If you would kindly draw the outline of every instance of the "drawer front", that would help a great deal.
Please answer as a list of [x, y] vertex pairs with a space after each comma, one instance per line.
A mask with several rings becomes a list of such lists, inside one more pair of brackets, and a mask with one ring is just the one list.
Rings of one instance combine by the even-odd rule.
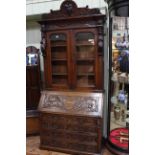
[[41, 142], [41, 146], [52, 147], [56, 147], [66, 149], [70, 149], [78, 151], [91, 152], [96, 153], [100, 152], [101, 144], [101, 138], [102, 138], [101, 134], [102, 132], [100, 124], [101, 124], [101, 120], [94, 118], [79, 117], [67, 116], [48, 114], [44, 114], [44, 113], [40, 115], [40, 125], [41, 129], [40, 132]]
[[88, 143], [93, 145], [97, 145], [98, 143], [98, 135], [96, 134], [89, 134], [83, 133], [73, 132], [61, 130], [41, 130], [40, 135], [41, 133], [42, 140], [45, 140], [49, 138], [50, 136], [50, 139], [56, 139], [62, 141], [60, 140], [65, 140], [65, 142], [70, 142], [81, 143], [85, 144]]
[[58, 124], [58, 125], [61, 124], [66, 127], [71, 125], [72, 126], [79, 126], [79, 124], [81, 128], [81, 126], [92, 127], [99, 127], [103, 124], [102, 123], [101, 119], [97, 118], [83, 117], [73, 116], [61, 115], [51, 114], [45, 113], [41, 113], [40, 116], [41, 120], [41, 124], [44, 123], [43, 127], [45, 125], [47, 127], [51, 125]]

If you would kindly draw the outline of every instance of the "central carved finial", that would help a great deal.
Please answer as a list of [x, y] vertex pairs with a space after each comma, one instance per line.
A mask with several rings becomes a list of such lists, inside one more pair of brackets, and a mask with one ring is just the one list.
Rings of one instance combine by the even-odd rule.
[[65, 0], [61, 5], [60, 10], [61, 8], [61, 11], [65, 13], [69, 16], [71, 16], [73, 14], [73, 10], [74, 12], [77, 8], [77, 6], [75, 2], [71, 0]]
[[66, 3], [65, 6], [66, 11], [69, 16], [71, 16], [73, 9], [73, 5], [70, 3]]

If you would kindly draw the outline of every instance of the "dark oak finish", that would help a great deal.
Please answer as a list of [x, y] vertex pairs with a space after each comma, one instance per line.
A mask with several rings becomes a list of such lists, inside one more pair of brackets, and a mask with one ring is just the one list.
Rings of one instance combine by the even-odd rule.
[[34, 135], [38, 135], [39, 133], [39, 119], [38, 115], [36, 111], [31, 111], [33, 112], [28, 111], [30, 112], [27, 112], [26, 123], [26, 132], [27, 136]]
[[74, 154], [76, 153], [80, 154], [93, 155], [101, 154], [101, 148], [103, 120], [103, 97], [102, 93], [95, 93], [65, 92], [43, 91], [41, 97], [39, 105], [40, 119], [40, 141], [41, 139], [40, 147], [44, 149], [54, 150], [62, 152], [70, 153]]
[[41, 44], [41, 48], [44, 58], [45, 91], [43, 91], [41, 97], [39, 105], [40, 119], [40, 148], [75, 154], [97, 155], [101, 154], [102, 129], [103, 125], [103, 118], [102, 114], [103, 110], [103, 97], [102, 93], [90, 93], [93, 92], [102, 92], [103, 86], [102, 82], [104, 65], [103, 60], [103, 49], [104, 45], [103, 41], [103, 24], [105, 20], [105, 16], [100, 13], [99, 9], [89, 9], [87, 5], [85, 8], [78, 8], [75, 2], [71, 0], [66, 0], [60, 5], [60, 10], [52, 11], [47, 14], [42, 14], [42, 20], [40, 21], [42, 37]]
[[[39, 120], [37, 112], [37, 108], [39, 103], [40, 95], [41, 84], [40, 83], [40, 70], [39, 53], [39, 49], [35, 48], [37, 47], [30, 46], [26, 48], [27, 62], [28, 60], [26, 67], [26, 134], [29, 135], [35, 134], [39, 134]], [[31, 56], [35, 55], [36, 57], [36, 58], [32, 60], [31, 57]]]
[[37, 64], [35, 65], [27, 65], [26, 68], [26, 109], [29, 110], [33, 110], [37, 109], [38, 103], [39, 103], [40, 95], [40, 88], [41, 90], [40, 81], [40, 67], [39, 56], [39, 52], [38, 54], [39, 50], [38, 49], [32, 46], [30, 46], [26, 48], [26, 53], [29, 54], [29, 53], [32, 54], [37, 54], [38, 56]]
[[103, 24], [105, 20], [105, 16], [100, 13], [99, 9], [89, 9], [87, 5], [85, 8], [78, 8], [75, 2], [71, 0], [65, 0], [61, 5], [59, 10], [55, 11], [51, 11], [50, 13], [42, 15], [42, 20], [38, 22], [41, 24], [42, 39], [41, 44], [41, 48], [44, 56], [45, 80], [46, 89], [51, 90], [63, 90], [84, 91], [101, 91], [103, 88], [103, 64]]

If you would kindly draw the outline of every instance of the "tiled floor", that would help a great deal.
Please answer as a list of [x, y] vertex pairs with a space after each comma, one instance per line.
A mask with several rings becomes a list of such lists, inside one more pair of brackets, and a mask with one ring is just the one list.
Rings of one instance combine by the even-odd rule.
[[[40, 144], [39, 136], [34, 136], [32, 137], [27, 137], [26, 146], [26, 155], [69, 155], [69, 154], [54, 152], [53, 151], [41, 150], [39, 148], [39, 142]], [[103, 153], [102, 155], [114, 155], [112, 154], [107, 150], [105, 149], [104, 148]]]

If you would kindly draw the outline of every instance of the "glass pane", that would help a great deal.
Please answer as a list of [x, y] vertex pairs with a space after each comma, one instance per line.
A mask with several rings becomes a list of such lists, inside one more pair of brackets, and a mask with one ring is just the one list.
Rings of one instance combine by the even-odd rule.
[[93, 33], [91, 32], [80, 32], [75, 35], [76, 45], [76, 54], [77, 76], [77, 85], [81, 87], [92, 86], [96, 85], [95, 84], [95, 71], [94, 67], [95, 63], [95, 44], [94, 40], [95, 38]]
[[76, 46], [77, 56], [78, 59], [86, 59], [93, 58], [95, 57], [94, 53], [95, 54], [94, 52], [95, 48], [94, 46], [86, 46], [82, 45], [84, 46], [80, 45], [82, 46]]
[[50, 37], [50, 39], [52, 43], [51, 45], [53, 46], [56, 45], [62, 45], [66, 44], [67, 38], [65, 34], [52, 34]]
[[66, 61], [62, 62], [64, 61], [56, 62], [58, 61], [54, 61], [52, 64], [52, 73], [55, 74], [67, 74], [67, 65]]
[[87, 61], [83, 61], [81, 62], [77, 62], [77, 71], [78, 75], [81, 74], [93, 74], [94, 72], [94, 63]]
[[34, 53], [30, 53], [26, 54], [26, 65], [31, 65], [29, 66], [33, 65], [37, 65], [38, 63], [38, 54]]
[[79, 75], [77, 79], [77, 85], [81, 87], [94, 86], [95, 81], [94, 76], [89, 76], [91, 75], [87, 76], [89, 75], [80, 75], [82, 76]]
[[56, 75], [53, 75], [52, 78], [52, 83], [58, 85], [63, 85], [67, 84], [68, 80], [67, 82], [67, 76], [59, 75], [60, 76]]
[[55, 47], [51, 47], [51, 51], [52, 53], [51, 54], [52, 60], [59, 59], [67, 59], [67, 47], [64, 47], [59, 46]]
[[128, 26], [128, 18], [124, 17], [115, 17], [113, 18], [112, 29], [112, 59], [111, 57], [112, 63], [112, 69], [111, 67], [112, 72], [111, 83], [111, 99], [110, 124], [110, 131], [109, 138], [111, 142], [119, 148], [128, 149], [129, 135], [128, 128], [129, 120], [128, 116], [129, 110], [129, 62], [129, 46], [128, 31], [129, 33]]
[[67, 61], [67, 38], [66, 34], [61, 33], [59, 34], [53, 34], [50, 36], [51, 46], [51, 56], [52, 72], [52, 83], [58, 85], [67, 85], [68, 79]]

